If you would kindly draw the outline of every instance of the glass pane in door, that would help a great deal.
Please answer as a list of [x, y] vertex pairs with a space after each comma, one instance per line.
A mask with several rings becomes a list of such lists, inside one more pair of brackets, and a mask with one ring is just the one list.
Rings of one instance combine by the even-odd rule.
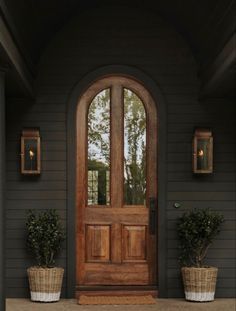
[[145, 205], [146, 197], [146, 114], [144, 106], [141, 100], [135, 93], [128, 89], [124, 89], [124, 205]]
[[87, 179], [88, 187], [88, 205], [109, 205], [110, 201], [110, 89], [106, 89], [97, 94], [91, 103], [89, 108], [88, 115], [88, 181]]

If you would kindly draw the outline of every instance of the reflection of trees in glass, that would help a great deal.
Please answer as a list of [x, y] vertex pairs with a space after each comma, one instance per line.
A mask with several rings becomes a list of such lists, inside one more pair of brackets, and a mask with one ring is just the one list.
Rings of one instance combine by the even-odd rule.
[[88, 164], [89, 167], [88, 172], [88, 205], [107, 205], [110, 203], [110, 199], [109, 190], [110, 190], [109, 183], [109, 173], [110, 173], [106, 166], [101, 162], [94, 160], [90, 161], [89, 159]]
[[109, 165], [110, 155], [110, 90], [106, 89], [101, 92], [95, 97], [90, 105], [89, 109], [88, 118], [88, 158], [91, 160], [99, 160], [105, 164], [105, 165]]
[[[88, 118], [88, 205], [97, 204], [102, 205], [109, 204], [110, 198], [109, 188], [110, 162], [110, 90], [106, 89], [99, 93], [94, 99], [89, 107]], [[146, 188], [146, 114], [143, 104], [136, 94], [129, 90], [124, 89], [124, 203], [129, 205], [140, 204], [145, 204]]]
[[109, 180], [110, 160], [110, 90], [106, 89], [101, 92], [95, 97], [90, 105], [88, 115], [88, 204], [97, 204], [101, 205], [105, 204], [109, 204], [109, 187], [107, 187]]
[[124, 187], [124, 196], [125, 204], [133, 205], [134, 204], [145, 204], [146, 186], [146, 115], [143, 103], [141, 101], [132, 91], [125, 89], [124, 92], [124, 162], [124, 178], [125, 182]]

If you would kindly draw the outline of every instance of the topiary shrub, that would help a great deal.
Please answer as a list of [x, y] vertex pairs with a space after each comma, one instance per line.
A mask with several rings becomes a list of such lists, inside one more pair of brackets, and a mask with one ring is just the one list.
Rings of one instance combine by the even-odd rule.
[[220, 230], [220, 226], [224, 220], [222, 214], [210, 211], [209, 209], [195, 209], [185, 213], [178, 219], [177, 226], [177, 230], [180, 243], [180, 253], [179, 260], [182, 266], [186, 266], [203, 267], [203, 262], [206, 256], [209, 247], [212, 243], [214, 238], [219, 234]]
[[37, 213], [37, 214], [31, 210], [29, 211], [26, 223], [27, 231], [27, 248], [32, 255], [36, 261], [38, 266], [45, 267], [53, 267], [55, 264], [55, 257], [61, 249], [62, 243], [65, 238], [65, 234], [63, 229], [59, 215], [52, 209], [46, 211]]

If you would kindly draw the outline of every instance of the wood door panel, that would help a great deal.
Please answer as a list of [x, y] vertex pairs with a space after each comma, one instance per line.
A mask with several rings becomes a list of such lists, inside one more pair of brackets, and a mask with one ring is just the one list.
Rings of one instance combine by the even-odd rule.
[[147, 226], [139, 225], [123, 225], [122, 232], [122, 238], [123, 258], [123, 262], [131, 261], [132, 262], [140, 262], [144, 261], [144, 263], [147, 259], [147, 238], [146, 234], [147, 230]]
[[146, 264], [142, 264], [134, 265], [130, 263], [126, 263], [118, 265], [116, 264], [106, 264], [102, 265], [98, 264], [93, 265], [89, 263], [85, 265], [86, 272], [84, 276], [84, 283], [88, 285], [104, 285], [108, 284], [113, 285], [144, 285], [149, 283], [149, 273], [148, 268]]
[[110, 261], [110, 226], [108, 225], [86, 225], [86, 262], [94, 262], [92, 261], [106, 262]]
[[146, 273], [142, 273], [142, 274], [137, 272], [125, 273], [119, 272], [105, 273], [102, 271], [98, 271], [100, 272], [87, 272], [85, 276], [85, 283], [88, 285], [108, 285], [106, 284], [113, 285], [147, 285], [149, 284], [148, 271]]
[[88, 271], [92, 272], [99, 272], [102, 266], [102, 268], [104, 273], [108, 273], [115, 272], [120, 273], [118, 272], [125, 273], [130, 273], [132, 269], [132, 272], [136, 273], [141, 272], [139, 273], [144, 273], [149, 270], [148, 269], [146, 263], [138, 263], [134, 265], [130, 262], [122, 263], [119, 264], [113, 263], [106, 264], [102, 263], [97, 262], [93, 263], [84, 263], [84, 266]]
[[148, 224], [148, 212], [149, 212], [148, 208], [144, 207], [134, 208], [136, 207], [122, 208], [113, 208], [107, 207], [103, 208], [99, 207], [86, 207], [85, 210], [84, 221], [87, 222], [101, 223], [99, 222], [111, 224], [109, 223], [138, 224]]

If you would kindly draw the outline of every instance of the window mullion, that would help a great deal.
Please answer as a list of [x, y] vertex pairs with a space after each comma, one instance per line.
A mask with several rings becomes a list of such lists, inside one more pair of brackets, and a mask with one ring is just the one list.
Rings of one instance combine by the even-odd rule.
[[124, 144], [123, 139], [123, 89], [122, 85], [118, 84], [113, 84], [111, 91], [111, 206], [114, 208], [119, 208], [123, 206], [123, 148]]

